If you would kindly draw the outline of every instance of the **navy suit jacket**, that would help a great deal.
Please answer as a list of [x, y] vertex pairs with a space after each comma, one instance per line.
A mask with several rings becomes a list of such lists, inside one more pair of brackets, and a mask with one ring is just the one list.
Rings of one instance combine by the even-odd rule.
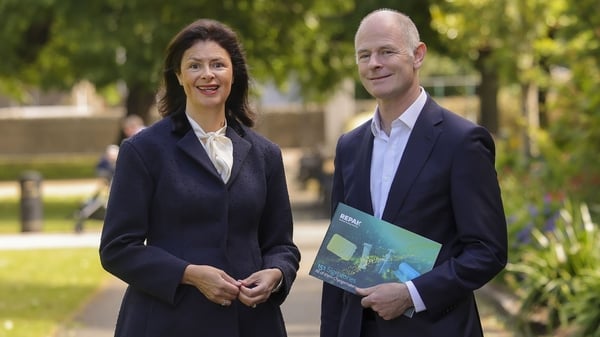
[[[182, 112], [163, 119], [122, 143], [111, 188], [100, 246], [101, 262], [106, 270], [128, 283], [118, 318], [115, 336], [144, 336], [270, 336], [277, 337], [286, 336], [280, 305], [287, 296], [299, 266], [300, 253], [293, 241], [292, 217], [281, 152], [278, 146], [233, 120], [228, 120], [227, 135], [233, 142], [233, 164], [230, 180], [225, 185]], [[281, 290], [253, 310], [237, 301], [227, 308], [211, 302], [194, 287], [180, 284], [184, 270], [188, 264], [203, 264], [222, 269], [235, 279], [242, 279], [259, 270], [267, 268], [279, 268], [285, 277]]]
[[[491, 135], [483, 128], [441, 107], [429, 97], [414, 126], [392, 184], [382, 218], [387, 221], [441, 243], [442, 248], [433, 270], [414, 279], [414, 284], [428, 309], [409, 318], [403, 316], [388, 321], [375, 317], [380, 337], [405, 336], [414, 337], [465, 336], [482, 336], [480, 321], [473, 293], [500, 272], [507, 263], [507, 237], [505, 217], [495, 169], [495, 147]], [[339, 138], [336, 152], [332, 199], [332, 207], [342, 202], [373, 215], [370, 191], [370, 169], [374, 136], [369, 121]], [[360, 297], [324, 283], [322, 297], [321, 337], [359, 337], [363, 310], [360, 304]]]

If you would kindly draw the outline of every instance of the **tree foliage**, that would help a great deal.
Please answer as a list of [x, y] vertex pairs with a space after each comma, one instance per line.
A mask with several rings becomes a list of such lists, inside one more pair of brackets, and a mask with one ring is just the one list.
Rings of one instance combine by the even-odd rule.
[[131, 0], [1, 0], [0, 13], [11, 13], [3, 16], [0, 37], [4, 44], [0, 56], [4, 61], [0, 66], [0, 90], [17, 97], [19, 87], [31, 85], [47, 88], [69, 88], [82, 79], [89, 80], [99, 88], [124, 83], [128, 91], [126, 103], [129, 113], [143, 114], [153, 100], [159, 82], [164, 50], [171, 37], [185, 25], [200, 17], [214, 18], [232, 26], [239, 34], [246, 50], [252, 74], [258, 81], [273, 81], [284, 90], [290, 80], [298, 82], [305, 98], [318, 100], [327, 97], [345, 77], [355, 76], [353, 49], [354, 33], [359, 21], [367, 12], [380, 7], [395, 8], [411, 14], [428, 37], [434, 36], [428, 28], [429, 17], [422, 1], [405, 1], [400, 5], [393, 1], [302, 0], [291, 2], [260, 0], [187, 1]]
[[320, 24], [321, 17], [343, 13], [352, 9], [351, 4], [334, 0], [325, 2], [306, 0], [291, 4], [261, 0], [233, 1], [168, 1], [92, 0], [83, 2], [74, 0], [55, 0], [33, 1], [3, 0], [0, 9], [1, 13], [12, 13], [4, 21], [4, 27], [0, 32], [5, 47], [1, 55], [5, 61], [0, 67], [0, 73], [5, 83], [38, 85], [44, 88], [68, 88], [81, 79], [87, 79], [100, 88], [122, 82], [126, 84], [129, 94], [135, 96], [129, 109], [135, 109], [135, 105], [152, 99], [159, 82], [164, 49], [173, 35], [185, 25], [200, 17], [208, 17], [223, 21], [238, 31], [247, 53], [252, 73], [258, 79], [272, 79], [283, 85], [293, 71], [299, 74], [298, 78], [306, 84], [310, 78], [306, 74], [331, 75], [331, 82], [315, 81], [305, 87], [308, 94], [317, 93], [338, 79], [335, 75], [340, 68], [347, 69], [351, 55], [328, 41], [329, 36]]
[[549, 126], [548, 131], [554, 143], [563, 153], [563, 164], [570, 168], [569, 183], [565, 188], [593, 206], [596, 214], [600, 214], [598, 199], [598, 189], [600, 185], [600, 154], [597, 147], [600, 142], [600, 97], [597, 93], [600, 83], [600, 24], [600, 15], [597, 10], [597, 1], [589, 0], [583, 0], [571, 3], [564, 8], [563, 25], [561, 30], [557, 34], [557, 39], [559, 43], [555, 57], [560, 68], [569, 70], [567, 80], [560, 84], [557, 91], [558, 96], [553, 107], [556, 115], [555, 122]]

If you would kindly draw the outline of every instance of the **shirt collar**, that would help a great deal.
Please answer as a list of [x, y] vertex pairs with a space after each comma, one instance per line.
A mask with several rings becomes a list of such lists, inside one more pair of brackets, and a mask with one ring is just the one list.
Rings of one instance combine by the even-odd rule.
[[[419, 96], [393, 123], [394, 125], [398, 121], [400, 121], [406, 125], [410, 130], [412, 130], [421, 111], [426, 103], [427, 97], [425, 90], [421, 86]], [[379, 113], [379, 109], [380, 108], [376, 107], [373, 118], [371, 124], [371, 130], [374, 136], [378, 136], [382, 132], [381, 125], [381, 119]]]
[[[187, 114], [185, 114], [194, 132], [197, 136], [198, 138], [205, 137], [206, 137], [208, 133], [204, 131], [200, 125], [186, 113]], [[223, 135], [223, 137], [226, 133], [227, 126], [227, 122], [225, 119], [225, 125], [217, 131], [213, 132], [218, 135]]]

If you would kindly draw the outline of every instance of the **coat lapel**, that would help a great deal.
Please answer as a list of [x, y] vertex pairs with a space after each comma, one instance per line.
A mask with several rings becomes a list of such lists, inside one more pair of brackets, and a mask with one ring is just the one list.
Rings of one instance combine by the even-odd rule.
[[228, 186], [232, 184], [239, 173], [243, 162], [247, 156], [252, 146], [250, 142], [247, 141], [238, 133], [236, 128], [228, 127], [226, 133], [227, 137], [231, 139], [233, 146], [233, 164], [232, 168], [231, 175], [227, 184]]
[[190, 128], [178, 142], [177, 145], [180, 149], [200, 165], [203, 169], [221, 179], [221, 178], [211, 161], [199, 140], [191, 128]]
[[353, 163], [356, 165], [354, 183], [349, 188], [347, 192], [349, 199], [347, 203], [352, 206], [356, 207], [370, 214], [373, 214], [373, 209], [371, 199], [370, 180], [371, 162], [374, 136], [373, 135], [370, 128], [370, 122], [368, 122], [367, 127], [364, 128], [362, 134], [358, 137], [361, 137], [358, 148], [350, 150], [353, 152], [346, 155], [356, 158]]
[[[222, 179], [211, 161], [191, 127], [184, 113], [180, 112], [172, 115], [173, 127], [173, 132], [182, 136], [178, 142], [177, 146], [208, 172], [212, 174], [219, 179]], [[239, 123], [233, 119], [228, 119], [228, 126], [226, 132], [227, 137], [231, 139], [233, 147], [233, 162], [231, 175], [227, 185], [229, 186], [234, 180], [237, 175], [240, 171], [241, 165], [251, 148], [251, 144], [242, 137], [246, 133]]]
[[412, 185], [428, 158], [441, 131], [440, 123], [443, 121], [441, 109], [430, 97], [427, 101], [417, 120], [410, 136], [403, 155], [395, 175], [388, 197], [382, 218], [387, 221], [392, 221], [400, 209]]

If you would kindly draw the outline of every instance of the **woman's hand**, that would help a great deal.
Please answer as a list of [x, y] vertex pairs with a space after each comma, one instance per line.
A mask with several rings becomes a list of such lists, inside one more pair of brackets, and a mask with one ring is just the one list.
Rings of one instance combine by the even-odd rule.
[[186, 268], [183, 276], [182, 283], [194, 286], [209, 300], [217, 304], [224, 306], [229, 306], [237, 298], [240, 293], [241, 282], [234, 279], [222, 270], [206, 265], [194, 265], [190, 264]]
[[240, 290], [238, 297], [241, 302], [250, 307], [254, 307], [258, 304], [265, 302], [276, 289], [282, 280], [283, 275], [280, 269], [276, 268], [266, 269], [258, 271], [254, 273], [245, 279], [238, 281], [241, 283]]

